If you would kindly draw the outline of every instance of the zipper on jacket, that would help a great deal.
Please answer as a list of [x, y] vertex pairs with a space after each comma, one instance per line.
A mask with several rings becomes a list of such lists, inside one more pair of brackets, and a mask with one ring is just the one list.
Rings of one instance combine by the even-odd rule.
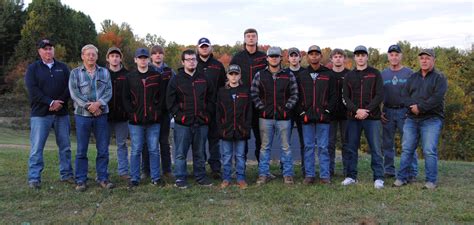
[[194, 114], [196, 118], [197, 116], [197, 109], [196, 96], [195, 87], [195, 83], [193, 80], [192, 84], [193, 90], [194, 106]]
[[277, 103], [276, 102], [276, 78], [277, 77], [273, 78], [274, 84], [274, 119], [278, 118], [277, 117], [277, 113], [276, 106]]
[[146, 97], [146, 79], [142, 79], [143, 89], [144, 94], [143, 98], [144, 102], [144, 115], [146, 121], [147, 113]]
[[[236, 128], [236, 100], [234, 97], [233, 101], [233, 105], [234, 117], [234, 124], [233, 127], [235, 132]], [[236, 97], [237, 99], [237, 96]]]
[[362, 98], [363, 94], [363, 79], [361, 79], [360, 92], [361, 90], [360, 95], [360, 104], [359, 108], [363, 109], [362, 100], [363, 96]]
[[316, 112], [316, 87], [315, 89], [316, 85], [316, 80], [313, 80], [313, 111]]

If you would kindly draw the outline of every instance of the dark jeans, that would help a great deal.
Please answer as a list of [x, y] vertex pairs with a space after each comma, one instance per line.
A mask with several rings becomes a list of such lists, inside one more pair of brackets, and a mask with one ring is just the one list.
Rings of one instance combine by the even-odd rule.
[[342, 148], [341, 151], [342, 155], [343, 173], [344, 176], [347, 176], [347, 163], [348, 165], [347, 156], [347, 150], [346, 135], [345, 137], [346, 132], [347, 120], [334, 120], [330, 122], [329, 140], [328, 147], [328, 148], [330, 160], [330, 165], [329, 167], [331, 175], [335, 173], [335, 162], [337, 135], [338, 129], [340, 135]]
[[220, 172], [221, 168], [221, 162], [220, 145], [220, 141], [218, 133], [218, 128], [217, 123], [213, 120], [209, 123], [208, 140], [208, 145], [209, 153], [208, 162], [212, 171], [215, 172]]
[[197, 182], [206, 178], [205, 161], [205, 146], [207, 137], [208, 129], [208, 125], [202, 125], [186, 126], [175, 124], [174, 131], [175, 153], [175, 176], [177, 181], [182, 180], [186, 180], [187, 174], [187, 162], [186, 160], [188, 151], [190, 147], [192, 148], [193, 160], [193, 172]]
[[[252, 132], [254, 136], [255, 140], [255, 151], [254, 153], [257, 160], [258, 162], [259, 160], [261, 144], [261, 141], [259, 125], [259, 120], [258, 113], [254, 113], [252, 119]], [[246, 156], [245, 160], [247, 160], [247, 156], [249, 149], [248, 145], [248, 141], [247, 140], [245, 147], [245, 156]], [[253, 107], [253, 112], [257, 112], [259, 111], [254, 108]]]
[[301, 157], [301, 170], [303, 174], [304, 176], [305, 174], [305, 169], [304, 164], [305, 158], [304, 160], [305, 151], [304, 142], [304, 138], [302, 129], [303, 125], [301, 121], [297, 118], [294, 118], [291, 124], [291, 133], [292, 133], [294, 125], [292, 124], [296, 123], [298, 136], [299, 138], [300, 153]]

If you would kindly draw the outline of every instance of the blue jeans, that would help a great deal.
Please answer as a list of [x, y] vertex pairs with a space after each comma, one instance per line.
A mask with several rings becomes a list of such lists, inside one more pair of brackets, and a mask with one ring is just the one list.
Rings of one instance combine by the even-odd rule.
[[362, 131], [363, 130], [369, 146], [369, 150], [371, 154], [371, 168], [373, 172], [373, 179], [376, 180], [378, 179], [383, 180], [384, 176], [383, 159], [381, 149], [381, 120], [351, 120], [353, 119], [347, 121], [346, 136], [347, 140], [348, 160], [347, 177], [357, 179], [358, 150], [359, 150]]
[[293, 165], [293, 161], [291, 152], [289, 147], [289, 143], [291, 131], [291, 120], [279, 120], [267, 119], [259, 118], [259, 126], [261, 139], [260, 158], [258, 169], [259, 169], [259, 176], [270, 176], [270, 169], [271, 149], [274, 135], [276, 134], [280, 138], [281, 148], [281, 152], [280, 161], [283, 167], [283, 176], [294, 176]]
[[67, 115], [62, 116], [48, 115], [49, 116], [37, 117], [31, 117], [30, 122], [31, 127], [30, 140], [31, 147], [28, 165], [29, 168], [28, 173], [28, 182], [41, 182], [41, 173], [44, 167], [43, 154], [44, 147], [48, 137], [50, 129], [53, 127], [55, 132], [56, 141], [59, 151], [59, 165], [60, 179], [65, 180], [73, 177], [73, 170], [71, 164], [71, 154], [69, 134], [70, 134], [70, 125], [69, 116]]
[[131, 181], [140, 181], [140, 176], [141, 156], [143, 151], [146, 139], [146, 143], [149, 155], [150, 173], [151, 180], [154, 181], [160, 179], [160, 161], [159, 144], [160, 126], [159, 122], [154, 124], [144, 125], [139, 125], [129, 124], [130, 135], [131, 139], [131, 164], [130, 168], [131, 172]]
[[443, 119], [436, 117], [425, 119], [417, 119], [407, 118], [403, 127], [404, 133], [402, 141], [402, 152], [400, 164], [400, 169], [396, 178], [406, 182], [410, 175], [411, 169], [414, 160], [414, 153], [418, 145], [419, 139], [421, 137], [421, 144], [425, 161], [425, 165], [426, 181], [436, 183], [437, 181], [437, 171], [438, 173], [437, 165], [438, 159], [437, 152], [437, 148], [439, 137], [443, 124]]
[[128, 123], [127, 121], [119, 122], [110, 122], [109, 120], [109, 126], [110, 136], [112, 136], [112, 133], [115, 132], [115, 137], [117, 148], [118, 173], [119, 176], [125, 175], [129, 175], [129, 164], [128, 151], [127, 144], [126, 144], [129, 132], [128, 131]]
[[192, 147], [193, 161], [193, 170], [196, 181], [199, 181], [206, 178], [205, 163], [206, 163], [205, 154], [205, 146], [207, 138], [208, 126], [204, 125], [200, 125], [185, 126], [175, 123], [174, 131], [175, 153], [175, 174], [176, 180], [186, 180], [187, 174], [187, 170], [186, 159], [189, 148]]
[[[401, 137], [403, 137], [403, 128], [406, 117], [407, 109], [403, 108], [398, 109], [384, 108], [385, 117], [389, 120], [385, 123], [383, 123], [382, 148], [384, 156], [384, 164], [385, 174], [395, 175], [395, 168], [394, 161], [396, 153], [395, 148], [394, 139], [395, 141], [395, 134], [398, 129]], [[418, 168], [417, 155], [415, 150], [414, 155], [414, 160], [412, 164], [412, 169], [410, 173], [410, 177], [416, 177], [418, 172]]]
[[329, 169], [331, 174], [335, 174], [335, 161], [336, 149], [337, 135], [338, 129], [340, 135], [342, 148], [341, 151], [342, 155], [343, 173], [345, 177], [347, 174], [347, 166], [348, 162], [347, 157], [347, 147], [346, 138], [345, 136], [346, 132], [347, 120], [334, 120], [330, 122], [330, 126], [328, 146], [328, 150], [330, 159], [330, 164]]
[[89, 143], [89, 139], [92, 131], [94, 135], [96, 142], [97, 153], [96, 160], [96, 165], [97, 181], [108, 181], [109, 143], [109, 135], [107, 118], [107, 114], [103, 114], [97, 117], [86, 117], [78, 115], [75, 115], [77, 142], [77, 151], [75, 163], [76, 171], [76, 183], [84, 183], [87, 181], [88, 165], [88, 159], [87, 155]]
[[237, 181], [244, 181], [246, 177], [245, 174], [246, 165], [245, 148], [246, 141], [244, 140], [229, 141], [225, 140], [221, 140], [220, 147], [221, 147], [221, 151], [223, 170], [223, 181], [230, 181], [232, 172], [232, 158], [235, 153], [235, 165], [236, 169]]
[[328, 150], [328, 140], [330, 125], [322, 123], [311, 123], [309, 124], [303, 124], [304, 147], [305, 149], [304, 161], [305, 169], [305, 177], [315, 177], [315, 149], [318, 145], [318, 155], [320, 170], [320, 179], [330, 179], [330, 173], [329, 169], [330, 161]]

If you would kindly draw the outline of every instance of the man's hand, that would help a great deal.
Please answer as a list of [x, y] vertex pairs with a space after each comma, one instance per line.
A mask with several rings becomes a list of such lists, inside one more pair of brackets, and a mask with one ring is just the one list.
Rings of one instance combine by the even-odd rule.
[[385, 117], [385, 113], [382, 112], [381, 117], [381, 122], [384, 124], [388, 122], [389, 120]]
[[101, 112], [100, 108], [101, 104], [100, 102], [90, 102], [88, 108], [87, 106], [87, 110], [91, 113], [95, 115], [98, 110], [99, 112], [99, 116]]
[[64, 106], [61, 104], [65, 103], [63, 101], [59, 100], [53, 100], [53, 102], [51, 106], [49, 107], [49, 111], [58, 111]]
[[93, 114], [96, 118], [97, 117], [101, 115], [102, 114], [102, 110], [100, 108], [96, 110]]
[[415, 114], [415, 115], [419, 115], [420, 111], [417, 105], [415, 104], [413, 105], [411, 105], [410, 108], [411, 112]]
[[355, 118], [361, 120], [363, 120], [367, 118], [368, 116], [370, 111], [366, 109], [358, 109], [356, 113], [356, 114]]

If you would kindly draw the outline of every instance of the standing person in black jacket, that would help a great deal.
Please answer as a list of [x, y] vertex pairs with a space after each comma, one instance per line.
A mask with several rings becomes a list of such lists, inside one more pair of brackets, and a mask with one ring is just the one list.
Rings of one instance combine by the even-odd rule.
[[135, 61], [137, 65], [137, 69], [130, 72], [127, 76], [126, 82], [123, 91], [123, 99], [124, 107], [129, 114], [129, 127], [131, 139], [131, 180], [129, 184], [129, 188], [133, 188], [138, 185], [141, 178], [140, 173], [141, 157], [145, 142], [149, 153], [151, 184], [158, 186], [163, 186], [164, 182], [160, 178], [160, 154], [158, 140], [160, 132], [160, 125], [162, 109], [162, 105], [164, 100], [164, 95], [163, 88], [161, 83], [162, 79], [160, 73], [154, 70], [148, 65], [149, 57], [149, 51], [144, 48], [138, 48], [135, 54]]
[[[239, 65], [241, 69], [241, 79], [244, 85], [248, 85], [250, 88], [253, 78], [258, 71], [264, 69], [267, 65], [266, 54], [263, 52], [258, 50], [258, 34], [256, 29], [252, 28], [249, 28], [244, 31], [244, 50], [239, 52], [234, 55], [230, 63]], [[257, 160], [259, 160], [259, 156], [261, 144], [261, 140], [259, 130], [259, 124], [258, 120], [259, 116], [256, 114], [252, 116], [252, 126], [253, 134], [255, 138], [255, 155]], [[248, 142], [245, 149], [246, 156], [248, 152]], [[253, 108], [253, 113], [259, 112]]]
[[384, 187], [384, 176], [383, 159], [381, 149], [381, 104], [383, 100], [383, 81], [380, 72], [375, 68], [368, 66], [368, 52], [366, 46], [357, 46], [354, 51], [354, 56], [356, 68], [345, 75], [343, 86], [343, 95], [347, 111], [348, 118], [346, 132], [348, 156], [348, 165], [346, 178], [341, 184], [345, 186], [357, 183], [357, 172], [358, 152], [360, 145], [361, 132], [363, 130], [368, 143], [371, 155], [371, 167], [373, 172], [374, 186], [377, 190]]
[[167, 89], [166, 98], [167, 107], [174, 119], [175, 123], [174, 131], [175, 153], [175, 173], [176, 181], [175, 186], [183, 189], [188, 187], [187, 176], [186, 158], [189, 147], [192, 146], [193, 158], [193, 169], [194, 175], [198, 184], [204, 186], [212, 186], [212, 182], [207, 178], [205, 168], [205, 146], [207, 137], [209, 121], [212, 119], [209, 114], [215, 110], [215, 99], [213, 89], [210, 85], [210, 82], [206, 76], [196, 70], [197, 62], [197, 56], [195, 51], [188, 49], [181, 54], [181, 58], [184, 68], [178, 70], [178, 74], [171, 78]]
[[[197, 46], [198, 48], [197, 67], [197, 71], [207, 76], [210, 82], [210, 86], [213, 90], [213, 93], [217, 94], [219, 88], [224, 86], [226, 77], [226, 73], [223, 64], [214, 58], [212, 52], [212, 47], [210, 41], [204, 37], [199, 39]], [[212, 171], [212, 177], [215, 179], [221, 179], [221, 159], [219, 143], [219, 136], [217, 132], [217, 125], [216, 120], [212, 119], [209, 123], [208, 142], [209, 154], [208, 162]], [[211, 118], [215, 118], [215, 112], [210, 112]], [[213, 96], [214, 98], [217, 96]]]
[[120, 49], [116, 47], [112, 47], [108, 49], [106, 56], [107, 65], [106, 66], [110, 73], [112, 85], [112, 99], [108, 102], [109, 108], [108, 123], [110, 132], [109, 134], [111, 138], [114, 131], [117, 148], [118, 174], [120, 178], [128, 181], [130, 179], [129, 170], [129, 164], [127, 143], [128, 133], [128, 116], [123, 106], [122, 95], [123, 90], [126, 80], [126, 75], [129, 71], [122, 65], [123, 55]]
[[328, 147], [330, 159], [330, 173], [332, 177], [335, 173], [335, 158], [337, 137], [338, 129], [341, 140], [342, 151], [343, 175], [346, 176], [347, 174], [346, 170], [347, 168], [347, 148], [345, 132], [346, 133], [347, 120], [346, 115], [347, 111], [345, 106], [343, 102], [342, 89], [343, 91], [343, 83], [345, 74], [350, 71], [344, 67], [344, 61], [347, 56], [343, 49], [336, 48], [331, 51], [330, 55], [330, 59], [332, 64], [332, 71], [331, 75], [335, 81], [335, 100], [336, 98], [335, 108], [331, 114], [330, 130]]
[[299, 101], [297, 107], [297, 111], [299, 119], [302, 123], [302, 127], [304, 142], [304, 157], [303, 157], [305, 172], [304, 184], [313, 184], [315, 180], [315, 146], [318, 146], [318, 154], [320, 170], [320, 184], [326, 184], [330, 183], [330, 174], [329, 170], [330, 160], [328, 150], [329, 127], [330, 115], [335, 107], [335, 97], [334, 80], [331, 75], [331, 71], [319, 63], [322, 57], [320, 46], [314, 45], [309, 47], [308, 52], [308, 60], [309, 64], [308, 68], [297, 77], [297, 81], [299, 88]]
[[222, 158], [223, 166], [223, 181], [220, 188], [227, 188], [230, 184], [232, 169], [232, 158], [235, 154], [235, 158], [237, 181], [240, 189], [246, 189], [248, 185], [246, 181], [245, 172], [246, 165], [245, 148], [245, 142], [250, 137], [251, 123], [251, 108], [252, 104], [249, 94], [249, 89], [241, 83], [241, 71], [239, 66], [234, 64], [229, 66], [227, 74], [228, 81], [225, 87], [220, 87], [217, 97], [217, 102], [216, 119], [218, 126], [218, 133], [221, 139]]

